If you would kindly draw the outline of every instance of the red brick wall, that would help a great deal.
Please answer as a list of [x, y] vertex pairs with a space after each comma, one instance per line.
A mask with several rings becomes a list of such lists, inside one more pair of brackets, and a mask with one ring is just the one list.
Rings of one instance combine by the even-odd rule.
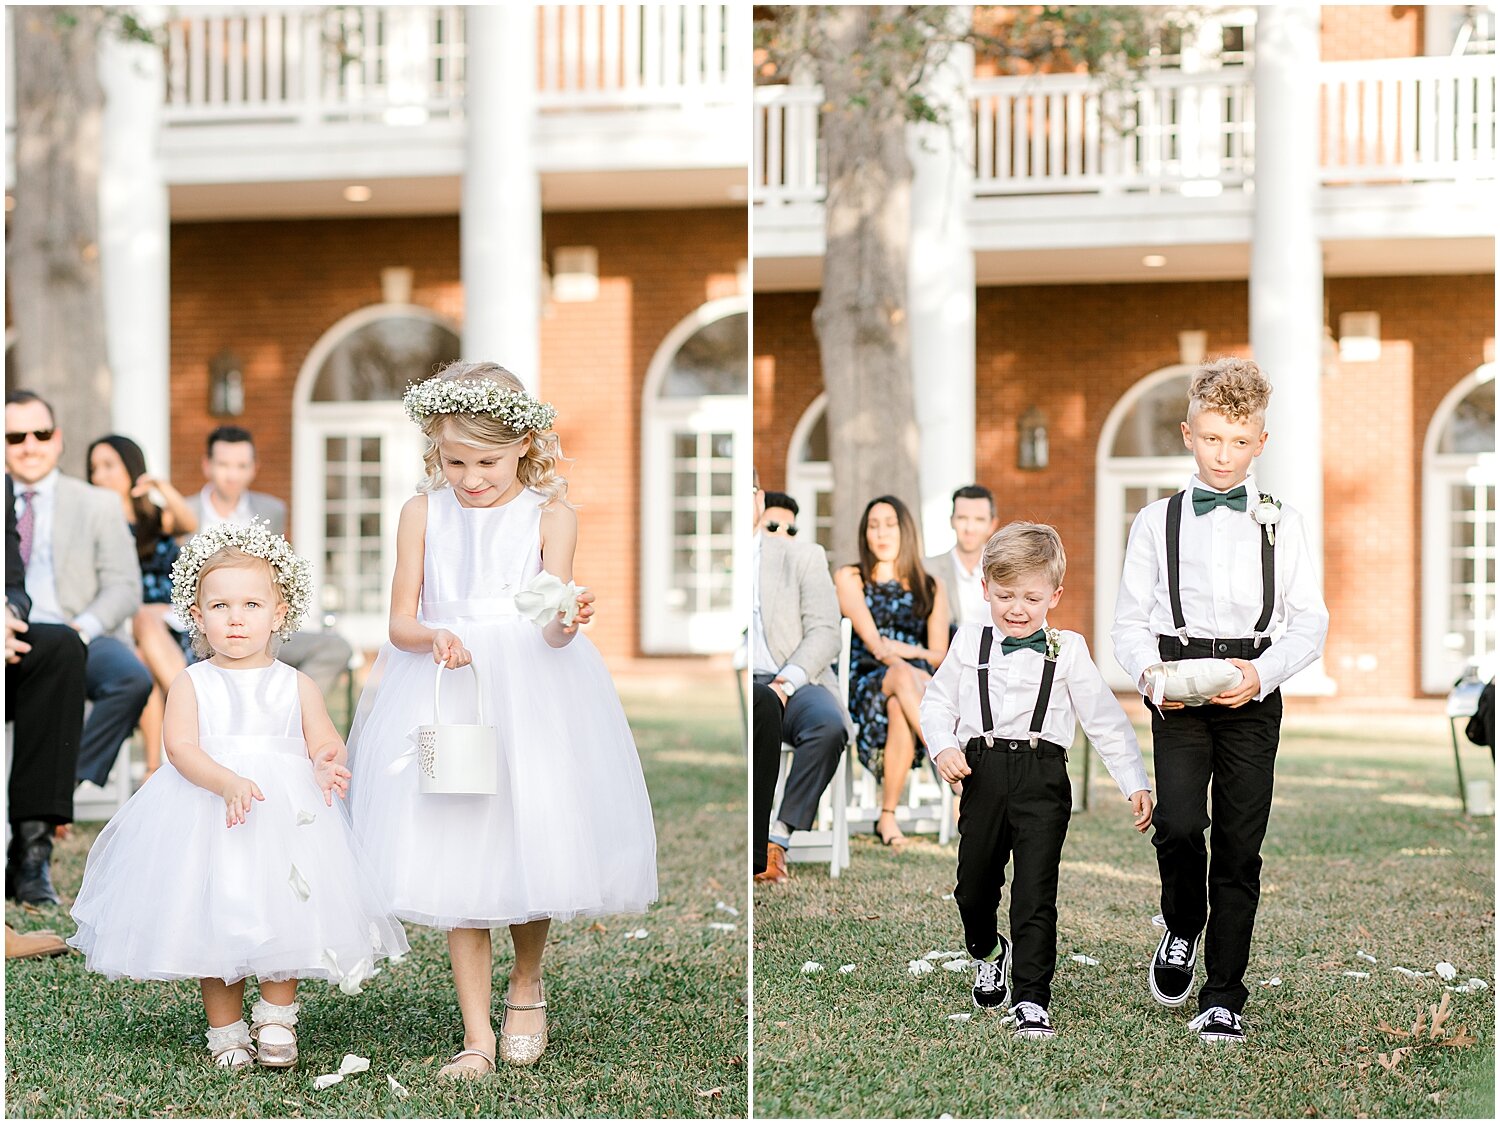
[[1417, 56], [1423, 54], [1424, 14], [1420, 5], [1371, 5], [1343, 6], [1324, 4], [1321, 8], [1321, 58], [1326, 60], [1386, 59]]
[[[412, 300], [462, 324], [458, 218], [448, 217], [177, 224], [172, 230], [172, 433], [174, 482], [186, 491], [200, 486], [203, 439], [217, 421], [208, 415], [208, 364], [222, 348], [235, 352], [244, 363], [247, 408], [242, 423], [255, 432], [261, 465], [256, 488], [291, 500], [292, 395], [296, 376], [316, 341], [343, 316], [381, 300], [379, 270], [402, 265], [414, 270]], [[639, 461], [640, 398], [647, 365], [666, 332], [701, 304], [734, 291], [737, 262], [746, 256], [746, 212], [730, 209], [546, 215], [543, 226], [545, 245], [593, 245], [599, 249], [601, 292], [596, 302], [549, 305], [541, 329], [542, 393], [557, 406], [564, 451], [577, 462], [564, 468], [581, 515], [578, 579], [596, 589], [600, 612], [590, 634], [607, 656], [638, 656]]]
[[[1332, 621], [1325, 658], [1342, 694], [1352, 697], [1410, 697], [1419, 689], [1420, 461], [1424, 436], [1439, 400], [1493, 350], [1493, 277], [1330, 278], [1325, 284], [1332, 325], [1343, 311], [1380, 311], [1384, 343], [1380, 361], [1345, 365], [1324, 380], [1325, 583]], [[982, 288], [978, 293], [976, 458], [979, 479], [995, 490], [1002, 519], [1037, 518], [1057, 526], [1069, 548], [1068, 591], [1053, 617], [1058, 624], [1093, 635], [1095, 461], [1103, 422], [1122, 394], [1141, 377], [1178, 361], [1177, 332], [1188, 329], [1205, 330], [1209, 354], [1248, 354], [1247, 286], [1242, 282]], [[822, 387], [810, 319], [816, 294], [760, 294], [756, 299], [756, 458], [766, 487], [781, 485], [791, 428]], [[1032, 404], [1047, 414], [1051, 456], [1048, 470], [1027, 473], [1016, 468], [1016, 415]], [[1392, 597], [1409, 606], [1392, 641]], [[1374, 670], [1360, 672], [1354, 662], [1368, 652], [1378, 659]]]

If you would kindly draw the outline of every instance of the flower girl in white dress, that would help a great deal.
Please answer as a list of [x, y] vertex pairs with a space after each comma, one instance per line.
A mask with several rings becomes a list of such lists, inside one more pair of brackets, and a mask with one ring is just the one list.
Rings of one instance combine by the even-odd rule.
[[[560, 454], [552, 407], [529, 396], [514, 375], [490, 363], [456, 364], [406, 392], [406, 411], [425, 433], [428, 480], [400, 514], [388, 636], [369, 678], [350, 737], [353, 824], [400, 918], [446, 930], [464, 1028], [464, 1047], [441, 1071], [448, 1077], [472, 1077], [493, 1071], [496, 1042], [491, 1016], [491, 928], [508, 924], [516, 950], [498, 1046], [502, 1060], [522, 1066], [538, 1060], [547, 1043], [541, 964], [550, 919], [644, 910], [656, 896], [655, 833], [638, 754], [612, 681], [595, 647], [576, 627], [591, 614], [590, 595], [571, 586], [578, 521], [556, 467]], [[486, 722], [496, 725], [500, 759], [496, 795], [440, 795], [420, 791], [415, 728], [433, 720], [435, 676], [443, 676], [444, 720], [468, 722], [476, 682]], [[472, 664], [475, 678], [445, 672]]]
[[[308, 564], [263, 525], [222, 524], [195, 537], [173, 567], [173, 602], [204, 659], [177, 677], [166, 700], [164, 738], [168, 764], [157, 771], [111, 820], [91, 849], [73, 915], [79, 927], [69, 943], [85, 952], [87, 968], [112, 977], [159, 980], [199, 979], [208, 1021], [207, 1046], [218, 1065], [235, 1068], [254, 1062], [280, 1069], [296, 1064], [297, 979], [323, 978], [354, 994], [380, 958], [397, 959], [408, 950], [405, 933], [390, 913], [333, 797], [348, 792], [345, 749], [311, 680], [269, 654], [273, 632], [285, 639], [297, 629], [311, 598]], [[243, 1020], [245, 979], [254, 974], [260, 983], [250, 1027]]]

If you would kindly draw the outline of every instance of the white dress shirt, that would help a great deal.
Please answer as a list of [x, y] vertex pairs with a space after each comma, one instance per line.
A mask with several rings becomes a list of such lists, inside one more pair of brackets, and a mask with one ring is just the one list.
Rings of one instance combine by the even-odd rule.
[[[1120, 704], [1089, 655], [1085, 639], [1076, 632], [1062, 631], [1052, 690], [1041, 733], [1043, 739], [1066, 748], [1071, 745], [1079, 722], [1125, 797], [1150, 786], [1135, 733]], [[928, 683], [920, 707], [922, 733], [932, 758], [949, 748], [961, 749], [970, 739], [984, 734], [979, 692], [978, 655], [984, 626], [961, 624], [940, 667]], [[1002, 635], [997, 628], [989, 660], [989, 690], [995, 738], [1027, 739], [1041, 684], [1044, 655], [1028, 648], [1002, 655]]]
[[242, 494], [234, 510], [226, 517], [219, 514], [212, 500], [213, 489], [211, 484], [205, 484], [200, 493], [202, 511], [197, 534], [222, 523], [231, 523], [237, 525], [247, 525], [251, 523], [252, 517], [248, 491]]
[[16, 518], [20, 519], [25, 508], [22, 493], [28, 491], [36, 493], [31, 499], [33, 526], [30, 555], [25, 564], [25, 586], [32, 603], [29, 619], [35, 623], [69, 624], [69, 620], [62, 611], [56, 588], [53, 534], [55, 521], [56, 487], [59, 471], [55, 469], [34, 484], [26, 484], [14, 479]]
[[955, 547], [950, 553], [954, 565], [958, 588], [954, 591], [958, 602], [954, 615], [957, 624], [973, 624], [984, 625], [992, 623], [988, 604], [984, 599], [980, 581], [980, 567], [977, 561], [974, 570], [966, 570]]
[[796, 690], [806, 685], [810, 675], [803, 669], [790, 663], [778, 669], [771, 655], [763, 624], [761, 605], [761, 544], [763, 532], [757, 530], [752, 540], [752, 621], [750, 634], [752, 675], [771, 675], [785, 680]]
[[[1200, 516], [1194, 512], [1190, 496], [1193, 488], [1227, 492], [1207, 487], [1194, 473], [1184, 498], [1179, 550], [1179, 591], [1188, 636], [1201, 639], [1252, 638], [1262, 611], [1261, 541], [1265, 530], [1250, 515], [1261, 496], [1252, 477], [1246, 477], [1247, 511], [1220, 506]], [[1259, 701], [1320, 656], [1329, 619], [1300, 514], [1284, 504], [1274, 530], [1275, 579], [1273, 612], [1265, 634], [1275, 642], [1253, 661], [1261, 684]], [[1129, 535], [1111, 635], [1116, 659], [1137, 684], [1146, 669], [1161, 662], [1157, 637], [1176, 634], [1167, 578], [1166, 553], [1166, 514], [1169, 497], [1151, 503], [1137, 514]]]

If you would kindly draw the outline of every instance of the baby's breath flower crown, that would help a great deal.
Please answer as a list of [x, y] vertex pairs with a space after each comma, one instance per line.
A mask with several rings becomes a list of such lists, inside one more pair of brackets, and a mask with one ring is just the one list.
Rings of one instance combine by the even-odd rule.
[[491, 415], [515, 431], [542, 431], [552, 428], [557, 412], [552, 405], [490, 379], [447, 379], [435, 377], [418, 384], [409, 385], [403, 397], [403, 404], [408, 417], [417, 424], [434, 415], [462, 413]]
[[265, 560], [271, 566], [275, 583], [285, 597], [288, 609], [278, 636], [287, 641], [297, 631], [311, 606], [312, 596], [311, 563], [294, 552], [285, 538], [270, 532], [268, 523], [253, 522], [248, 525], [221, 523], [199, 533], [183, 548], [171, 571], [172, 603], [178, 616], [196, 636], [199, 631], [190, 611], [196, 604], [201, 569], [208, 559], [226, 548], [236, 548], [249, 555]]

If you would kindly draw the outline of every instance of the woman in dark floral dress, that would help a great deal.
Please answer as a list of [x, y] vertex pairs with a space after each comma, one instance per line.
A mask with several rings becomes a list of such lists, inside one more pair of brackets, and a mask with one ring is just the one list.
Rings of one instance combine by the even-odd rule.
[[[143, 604], [132, 620], [132, 631], [138, 654], [152, 674], [156, 685], [139, 722], [145, 744], [145, 773], [148, 777], [160, 765], [163, 704], [167, 688], [187, 664], [181, 648], [165, 619], [171, 610], [171, 568], [181, 550], [176, 536], [195, 533], [198, 522], [185, 501], [168, 480], [147, 474], [144, 454], [138, 445], [127, 437], [111, 434], [96, 440], [88, 449], [89, 483], [117, 493], [135, 541], [142, 578]], [[165, 503], [160, 507], [149, 495], [154, 490]]]
[[948, 609], [941, 585], [923, 570], [921, 538], [908, 508], [895, 496], [881, 496], [869, 501], [861, 521], [860, 564], [841, 568], [834, 577], [841, 610], [853, 623], [849, 710], [859, 729], [857, 747], [863, 765], [881, 779], [882, 809], [874, 830], [888, 846], [904, 838], [894, 814], [911, 770], [926, 758], [918, 749], [920, 741], [919, 705], [926, 683], [946, 653]]

